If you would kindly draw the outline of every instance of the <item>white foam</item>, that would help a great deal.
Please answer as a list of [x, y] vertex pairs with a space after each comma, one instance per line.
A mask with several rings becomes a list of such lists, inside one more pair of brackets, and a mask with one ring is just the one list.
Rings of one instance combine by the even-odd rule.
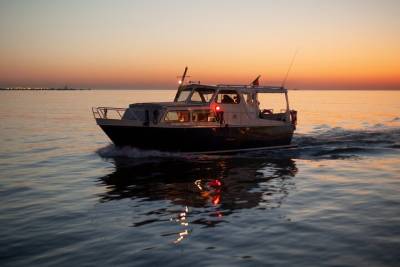
[[154, 150], [143, 150], [131, 147], [117, 147], [112, 144], [110, 144], [105, 147], [101, 148], [96, 151], [100, 156], [107, 158], [119, 157], [134, 158], [141, 158], [162, 157], [181, 157], [182, 155], [178, 153], [165, 152]]

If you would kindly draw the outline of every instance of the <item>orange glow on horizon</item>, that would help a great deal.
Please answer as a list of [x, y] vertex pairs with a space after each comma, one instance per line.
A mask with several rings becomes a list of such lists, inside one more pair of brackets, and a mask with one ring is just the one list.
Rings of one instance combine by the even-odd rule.
[[[157, 88], [174, 88], [177, 86], [176, 77], [180, 72], [180, 68], [175, 67], [176, 72], [168, 68], [164, 68], [149, 70], [142, 70], [119, 67], [110, 67], [104, 68], [98, 66], [93, 68], [69, 68], [65, 67], [55, 68], [37, 68], [33, 70], [20, 69], [16, 71], [9, 69], [0, 69], [0, 72], [4, 74], [4, 77], [0, 77], [0, 83], [7, 85], [62, 85], [66, 83], [79, 85], [83, 84], [94, 88], [98, 87], [102, 88], [106, 87], [115, 88], [123, 87], [128, 88], [152, 87]], [[318, 87], [329, 88], [343, 87], [345, 89], [346, 85], [353, 87], [361, 87], [358, 89], [369, 89], [369, 87], [379, 87], [379, 85], [384, 85], [400, 89], [400, 74], [390, 68], [386, 70], [382, 68], [378, 70], [343, 68], [345, 69], [320, 70], [315, 65], [316, 71], [303, 70], [294, 68], [290, 74], [287, 83], [288, 88], [308, 89], [303, 86], [313, 89], [318, 89]], [[283, 79], [284, 75], [281, 67], [281, 73], [275, 70], [267, 71], [261, 71], [241, 69], [209, 69], [209, 71], [198, 71], [194, 68], [189, 68], [189, 75], [192, 77], [186, 81], [201, 81], [201, 83], [212, 84], [224, 83], [229, 84], [249, 84], [258, 74], [262, 74], [260, 81], [262, 85], [280, 85]]]
[[[299, 51], [287, 82], [288, 88], [313, 89], [388, 89], [400, 89], [400, 44], [399, 17], [396, 11], [400, 8], [400, 2], [385, 0], [367, 3], [353, 0], [324, 3], [316, 2], [312, 5], [306, 1], [270, 3], [266, 1], [248, 0], [252, 3], [215, 3], [207, 2], [176, 6], [162, 2], [156, 7], [147, 1], [112, 4], [106, 1], [100, 1], [95, 7], [87, 3], [40, 3], [27, 9], [22, 2], [12, 1], [2, 6], [2, 26], [0, 32], [3, 41], [0, 51], [0, 87], [17, 86], [62, 86], [67, 83], [72, 86], [98, 88], [177, 88], [176, 79], [185, 66], [189, 66], [190, 80], [213, 84], [219, 83], [246, 84], [251, 82], [257, 75], [261, 75], [261, 84], [280, 85], [292, 59], [295, 49]], [[66, 8], [77, 17], [71, 21], [65, 13]], [[18, 16], [24, 10], [25, 17]]]

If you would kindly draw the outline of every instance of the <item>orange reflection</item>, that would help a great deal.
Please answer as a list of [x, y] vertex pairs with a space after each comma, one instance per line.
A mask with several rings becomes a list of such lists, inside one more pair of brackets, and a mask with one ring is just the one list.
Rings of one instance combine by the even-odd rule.
[[203, 183], [201, 179], [199, 179], [194, 182], [194, 183], [200, 191], [200, 195], [205, 199], [207, 200], [215, 206], [221, 203], [221, 190], [222, 182], [218, 179], [214, 179], [205, 183], [205, 185], [203, 185]]

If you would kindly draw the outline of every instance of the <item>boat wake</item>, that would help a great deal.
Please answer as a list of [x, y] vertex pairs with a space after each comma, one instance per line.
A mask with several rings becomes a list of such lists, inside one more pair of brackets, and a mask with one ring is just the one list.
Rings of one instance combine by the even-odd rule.
[[156, 151], [154, 150], [150, 151], [127, 147], [118, 148], [111, 144], [96, 151], [102, 158], [132, 158], [136, 159], [153, 158], [183, 158], [187, 159], [208, 157], [212, 158], [217, 157], [254, 157], [277, 158], [318, 159], [334, 159], [357, 158], [365, 156], [381, 155], [385, 153], [399, 153], [400, 145], [400, 128], [380, 125], [354, 130], [337, 127], [332, 128], [326, 125], [314, 126], [314, 130], [306, 134], [295, 134], [292, 142], [296, 147], [287, 149], [269, 150], [264, 150], [249, 152], [244, 152], [227, 155], [191, 155], [187, 153], [175, 153]]
[[399, 141], [400, 132], [400, 128], [390, 127], [378, 124], [371, 127], [354, 130], [345, 129], [340, 127], [331, 128], [324, 126], [316, 127], [310, 134], [301, 134], [295, 135], [294, 140], [299, 146], [316, 145], [337, 145], [341, 144], [352, 145], [371, 145], [394, 144]]
[[300, 134], [294, 135], [293, 142], [299, 147], [294, 151], [290, 153], [296, 158], [331, 158], [335, 159], [340, 158], [355, 158], [363, 156], [370, 156], [375, 154], [392, 153], [390, 152], [398, 153], [400, 146], [400, 128], [396, 127], [390, 127], [380, 124], [362, 129], [352, 130], [339, 127], [331, 128], [324, 125], [315, 127], [311, 133], [307, 134]]
[[181, 155], [180, 153], [166, 152], [154, 150], [143, 150], [131, 147], [125, 146], [127, 147], [117, 147], [112, 144], [108, 145], [95, 151], [102, 157], [105, 158], [157, 158], [176, 157], [180, 157]]

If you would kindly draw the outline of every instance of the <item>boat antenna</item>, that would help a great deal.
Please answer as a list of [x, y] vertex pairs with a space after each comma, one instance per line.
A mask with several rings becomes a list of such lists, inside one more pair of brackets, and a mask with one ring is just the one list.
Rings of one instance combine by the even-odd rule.
[[281, 87], [284, 88], [286, 82], [289, 74], [293, 65], [298, 52], [298, 47], [295, 51], [294, 55], [293, 56], [290, 64], [286, 74], [282, 82]]
[[184, 81], [186, 77], [190, 77], [191, 76], [186, 76], [188, 68], [187, 65], [185, 68], [182, 76], [178, 76], [177, 78], [180, 78], [179, 83], [179, 87], [181, 87], [184, 83]]
[[178, 89], [176, 95], [174, 99], [174, 102], [176, 102], [179, 96], [181, 90], [182, 90], [184, 83], [184, 81], [186, 77], [190, 77], [191, 76], [186, 76], [188, 69], [187, 65], [185, 68], [182, 76], [178, 76], [177, 78], [181, 79], [179, 80], [179, 84]]

